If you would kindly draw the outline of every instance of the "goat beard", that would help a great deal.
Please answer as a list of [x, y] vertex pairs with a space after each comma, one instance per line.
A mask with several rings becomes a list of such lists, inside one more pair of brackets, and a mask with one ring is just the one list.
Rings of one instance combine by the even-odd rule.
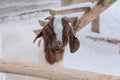
[[64, 55], [64, 49], [60, 50], [55, 50], [56, 62], [58, 62], [62, 60]]
[[64, 54], [64, 49], [60, 50], [55, 50], [50, 48], [46, 48], [48, 49], [45, 49], [45, 57], [48, 63], [52, 65], [53, 64], [56, 62], [60, 62], [63, 58]]

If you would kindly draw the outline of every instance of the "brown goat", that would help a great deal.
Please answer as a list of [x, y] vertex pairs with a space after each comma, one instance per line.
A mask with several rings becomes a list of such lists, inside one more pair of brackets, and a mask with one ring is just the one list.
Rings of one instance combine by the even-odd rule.
[[44, 43], [44, 47], [45, 57], [48, 63], [51, 64], [55, 64], [53, 63], [58, 62], [62, 60], [64, 55], [65, 47], [68, 43], [69, 40], [70, 52], [72, 53], [76, 52], [79, 48], [80, 44], [79, 40], [75, 37], [73, 32], [74, 32], [72, 28], [72, 25], [70, 25], [70, 22], [68, 18], [64, 17], [49, 17], [45, 19], [49, 19], [49, 21], [46, 25], [37, 36], [34, 41], [35, 42], [37, 38], [43, 37]]

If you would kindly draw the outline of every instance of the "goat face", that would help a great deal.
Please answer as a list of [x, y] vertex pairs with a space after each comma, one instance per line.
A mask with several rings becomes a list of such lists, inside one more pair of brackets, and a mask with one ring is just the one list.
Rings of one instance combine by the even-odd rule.
[[44, 41], [44, 45], [45, 49], [44, 50], [46, 59], [48, 63], [53, 64], [56, 62], [60, 62], [58, 61], [62, 60], [64, 53], [65, 47], [67, 44], [69, 40], [70, 52], [73, 53], [78, 50], [78, 49], [80, 45], [79, 40], [74, 36], [73, 32], [72, 25], [68, 24], [70, 23], [67, 18], [57, 17], [49, 17], [46, 19], [49, 19], [49, 21], [39, 34], [37, 36], [34, 41], [38, 38], [41, 37], [43, 37]]

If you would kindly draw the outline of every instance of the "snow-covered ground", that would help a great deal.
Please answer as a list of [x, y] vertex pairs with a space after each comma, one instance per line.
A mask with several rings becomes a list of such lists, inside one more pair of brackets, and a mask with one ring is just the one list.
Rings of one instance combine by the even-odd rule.
[[[88, 35], [94, 36], [118, 39], [120, 40], [120, 17], [119, 19], [120, 13], [120, 1], [117, 1], [117, 2], [104, 12], [101, 15], [100, 30], [100, 34], [94, 33], [91, 32], [91, 23], [89, 24], [79, 32], [78, 31], [77, 36], [81, 42], [81, 46], [79, 50], [74, 54], [70, 54], [69, 49], [69, 47], [68, 46], [65, 52], [64, 62], [64, 66], [67, 67], [81, 70], [95, 72], [100, 73], [104, 73], [109, 74], [116, 75], [120, 76], [120, 62], [119, 45], [117, 44], [111, 44], [106, 42], [100, 41], [94, 41], [84, 37]], [[43, 19], [48, 16], [49, 16], [49, 13], [47, 12], [36, 12], [31, 14], [20, 16], [14, 16], [14, 15], [22, 12], [34, 10], [32, 6], [32, 8], [33, 9], [25, 7], [22, 11], [22, 7], [21, 10], [15, 9], [14, 8], [15, 6], [19, 7], [29, 5], [36, 5], [38, 6], [34, 8], [36, 9], [40, 9], [50, 7], [55, 8], [53, 7], [59, 8], [60, 4], [59, 0], [41, 0], [40, 2], [37, 0], [35, 0], [33, 3], [33, 0], [25, 0], [27, 1], [21, 0], [20, 4], [16, 3], [18, 2], [12, 1], [14, 2], [8, 5], [5, 3], [11, 0], [4, 0], [3, 3], [0, 3], [1, 4], [3, 4], [4, 5], [0, 5], [0, 15], [1, 13], [0, 17], [6, 16], [10, 16], [9, 17], [3, 20], [4, 19], [0, 19], [0, 58], [3, 53], [2, 52], [2, 32], [4, 29], [8, 29], [9, 27], [16, 26], [20, 27], [25, 26], [29, 26], [32, 30], [36, 29], [41, 28], [38, 22], [38, 19]], [[3, 80], [4, 76], [2, 74], [0, 77], [0, 80]], [[73, 15], [77, 15], [78, 17], [78, 14], [71, 14]], [[18, 1], [20, 0], [15, 0]], [[14, 11], [11, 11], [12, 10]], [[17, 10], [19, 11], [16, 11]], [[80, 18], [80, 15], [79, 16]]]

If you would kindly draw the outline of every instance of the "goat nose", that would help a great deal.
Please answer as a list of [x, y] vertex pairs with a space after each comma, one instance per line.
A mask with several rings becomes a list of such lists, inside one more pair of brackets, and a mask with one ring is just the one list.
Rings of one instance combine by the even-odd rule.
[[56, 41], [55, 43], [56, 45], [56, 49], [60, 49], [61, 47], [62, 46], [60, 41]]

